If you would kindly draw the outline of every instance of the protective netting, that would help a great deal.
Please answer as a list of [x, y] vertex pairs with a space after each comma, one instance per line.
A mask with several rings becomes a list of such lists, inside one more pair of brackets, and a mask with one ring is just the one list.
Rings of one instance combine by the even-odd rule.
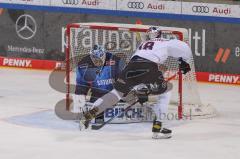
[[[85, 26], [79, 27], [74, 27], [70, 28], [69, 40], [69, 56], [70, 60], [68, 72], [71, 84], [75, 84], [75, 70], [79, 61], [86, 55], [90, 52], [91, 49], [95, 44], [104, 46], [106, 50], [120, 57], [126, 61], [126, 63], [128, 62], [134, 52], [141, 42], [145, 40], [145, 31], [133, 31], [126, 28], [120, 28], [115, 30]], [[191, 71], [183, 76], [183, 114], [187, 116], [210, 116], [214, 115], [215, 110], [211, 107], [202, 104], [198, 90], [197, 85], [193, 56], [190, 61]], [[178, 64], [177, 60], [170, 56], [164, 64], [164, 66], [160, 66], [160, 69], [164, 69], [165, 72], [164, 75], [166, 79], [178, 73]], [[173, 32], [174, 30], [163, 31], [162, 37], [170, 39], [176, 38], [181, 40], [188, 41], [187, 37], [186, 33], [178, 32]], [[175, 80], [171, 81], [174, 85], [172, 93], [171, 101], [171, 105], [178, 105], [179, 98], [178, 91], [178, 80], [177, 82], [178, 76], [176, 76]]]

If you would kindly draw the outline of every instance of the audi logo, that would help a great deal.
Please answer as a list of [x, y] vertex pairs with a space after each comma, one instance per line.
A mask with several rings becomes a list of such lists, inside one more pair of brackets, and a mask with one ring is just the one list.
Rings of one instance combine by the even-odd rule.
[[192, 9], [193, 12], [198, 13], [209, 13], [209, 7], [205, 6], [193, 6]]
[[63, 4], [74, 5], [75, 5], [79, 4], [79, 0], [62, 0]]
[[128, 4], [128, 8], [135, 9], [143, 9], [144, 7], [144, 3], [142, 2], [128, 2], [127, 6]]

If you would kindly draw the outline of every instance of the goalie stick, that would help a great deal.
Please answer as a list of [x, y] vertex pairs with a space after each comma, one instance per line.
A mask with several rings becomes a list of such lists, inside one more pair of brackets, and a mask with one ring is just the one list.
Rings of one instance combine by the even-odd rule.
[[[115, 115], [111, 118], [103, 123], [99, 125], [92, 125], [92, 128], [90, 129], [94, 130], [98, 130], [105, 126], [105, 125], [109, 123], [116, 118], [119, 114], [118, 114], [116, 115]], [[121, 112], [122, 114], [120, 115], [122, 115], [128, 111], [129, 109], [130, 111], [130, 108], [134, 105], [140, 101], [138, 100], [137, 100], [131, 104], [125, 109], [123, 109], [125, 110]], [[173, 79], [178, 75], [176, 74], [172, 76], [166, 80], [167, 82]]]

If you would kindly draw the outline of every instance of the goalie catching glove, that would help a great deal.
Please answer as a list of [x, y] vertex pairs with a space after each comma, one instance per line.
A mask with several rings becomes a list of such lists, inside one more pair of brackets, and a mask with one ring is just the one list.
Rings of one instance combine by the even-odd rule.
[[179, 67], [182, 73], [185, 74], [191, 70], [190, 65], [181, 58], [179, 58], [178, 62], [179, 60]]

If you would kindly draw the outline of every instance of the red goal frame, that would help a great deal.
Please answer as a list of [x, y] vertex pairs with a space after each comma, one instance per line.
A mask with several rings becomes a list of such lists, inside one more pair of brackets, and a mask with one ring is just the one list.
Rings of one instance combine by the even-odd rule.
[[[70, 71], [71, 73], [70, 66], [70, 56], [71, 52], [70, 45], [70, 33], [71, 29], [75, 29], [83, 27], [86, 28], [92, 29], [111, 30], [121, 30], [133, 32], [145, 32], [148, 30], [146, 29], [139, 28], [129, 27], [131, 28], [123, 27], [110, 26], [98, 25], [91, 24], [87, 25], [83, 25], [76, 23], [72, 23], [74, 24], [68, 24], [66, 30], [66, 39], [67, 47], [65, 48], [66, 56], [66, 110], [70, 111], [70, 107], [72, 100], [71, 102], [70, 96], [71, 92], [70, 87]], [[182, 117], [182, 106], [183, 108], [182, 101], [182, 76], [180, 72], [179, 71], [178, 85], [179, 101], [178, 110], [178, 114], [180, 120]], [[168, 33], [174, 34], [178, 35], [179, 39], [182, 40], [183, 40], [183, 33], [179, 31], [163, 30], [162, 30], [163, 32]]]

